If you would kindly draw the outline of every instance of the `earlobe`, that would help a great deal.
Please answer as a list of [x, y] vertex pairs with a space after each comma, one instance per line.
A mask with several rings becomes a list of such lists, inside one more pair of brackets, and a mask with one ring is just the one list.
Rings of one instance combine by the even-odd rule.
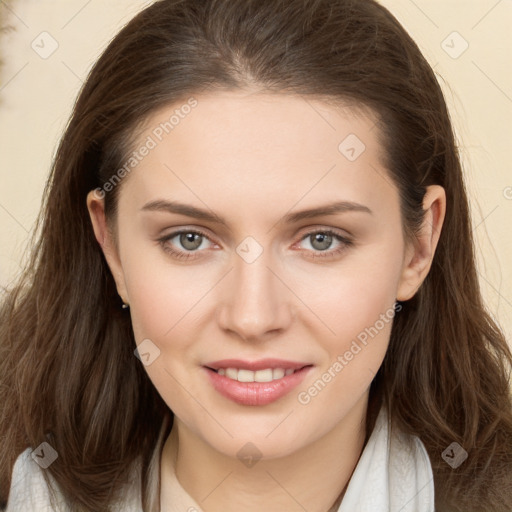
[[96, 191], [94, 190], [87, 194], [87, 206], [96, 239], [101, 247], [106, 260], [116, 284], [117, 290], [124, 303], [128, 303], [129, 299], [126, 290], [123, 270], [116, 245], [113, 240], [113, 236], [108, 226], [105, 214], [104, 205], [104, 199], [98, 195]]
[[420, 232], [413, 243], [408, 244], [404, 260], [404, 265], [397, 293], [397, 300], [404, 301], [411, 299], [417, 292], [430, 270], [440, 236], [446, 212], [446, 196], [444, 188], [438, 185], [432, 185], [427, 188], [423, 202], [424, 218]]

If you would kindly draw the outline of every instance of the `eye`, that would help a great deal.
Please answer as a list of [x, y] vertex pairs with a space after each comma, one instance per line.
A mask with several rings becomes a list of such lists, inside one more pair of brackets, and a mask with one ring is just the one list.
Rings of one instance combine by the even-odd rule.
[[[333, 258], [340, 254], [354, 244], [351, 240], [330, 229], [325, 230], [311, 231], [301, 238], [301, 242], [307, 241], [312, 249], [308, 249], [311, 253], [311, 258]], [[330, 250], [334, 242], [336, 249]]]
[[[163, 249], [177, 259], [186, 260], [197, 257], [195, 253], [200, 252], [199, 250], [205, 240], [211, 241], [207, 235], [200, 231], [187, 229], [174, 232], [158, 240]], [[174, 238], [177, 241], [173, 242]], [[183, 250], [179, 248], [180, 246]]]
[[[173, 257], [179, 260], [190, 260], [201, 256], [198, 253], [204, 252], [200, 249], [206, 249], [203, 242], [207, 241], [213, 244], [210, 238], [204, 233], [200, 231], [188, 229], [183, 229], [178, 231], [173, 232], [158, 240], [163, 249]], [[308, 240], [310, 247], [305, 250], [311, 254], [307, 257], [316, 258], [334, 258], [353, 245], [352, 241], [331, 229], [319, 230], [307, 232], [301, 239], [300, 243]], [[336, 248], [331, 249], [334, 243]]]

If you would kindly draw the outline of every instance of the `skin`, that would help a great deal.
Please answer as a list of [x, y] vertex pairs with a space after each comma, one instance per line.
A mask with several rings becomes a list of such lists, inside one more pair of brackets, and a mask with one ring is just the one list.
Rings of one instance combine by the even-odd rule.
[[[90, 192], [87, 202], [93, 226], [123, 300], [129, 304], [137, 344], [149, 338], [161, 353], [145, 370], [175, 416], [178, 447], [175, 472], [184, 489], [208, 512], [276, 510], [326, 512], [344, 490], [363, 449], [369, 386], [387, 351], [391, 321], [306, 405], [298, 402], [298, 393], [307, 390], [351, 345], [354, 338], [393, 308], [395, 300], [406, 301], [415, 294], [429, 271], [445, 214], [445, 191], [439, 186], [430, 186], [424, 198], [425, 222], [415, 244], [405, 242], [402, 230], [398, 192], [381, 161], [382, 150], [371, 112], [335, 107], [320, 100], [250, 91], [217, 92], [196, 96], [198, 104], [126, 177], [120, 189], [119, 210], [114, 233], [107, 228], [101, 198]], [[272, 356], [315, 365], [301, 385], [274, 403], [263, 406], [238, 405], [219, 394], [205, 377], [204, 363], [231, 357], [254, 360]], [[163, 211], [141, 211], [146, 203], [156, 200], [175, 200], [209, 210], [225, 218], [228, 226]], [[289, 224], [281, 223], [285, 214], [341, 200], [368, 206], [372, 213], [352, 211], [316, 217]], [[178, 260], [163, 249], [170, 246], [187, 253], [178, 235], [163, 245], [157, 240], [181, 228], [200, 230], [207, 235], [190, 260]], [[356, 134], [367, 148], [354, 162], [347, 159], [337, 148], [349, 134]], [[254, 238], [264, 252], [250, 264], [235, 251], [248, 235]], [[162, 510], [172, 501], [164, 486], [172, 464], [168, 439], [161, 458]], [[250, 440], [263, 457], [249, 469], [239, 460], [236, 453]], [[139, 139], [140, 143], [180, 105], [171, 105], [153, 115]], [[354, 242], [346, 247], [334, 237], [330, 246], [307, 236], [330, 228]], [[341, 252], [329, 258], [313, 258], [313, 254], [332, 253], [341, 246]]]

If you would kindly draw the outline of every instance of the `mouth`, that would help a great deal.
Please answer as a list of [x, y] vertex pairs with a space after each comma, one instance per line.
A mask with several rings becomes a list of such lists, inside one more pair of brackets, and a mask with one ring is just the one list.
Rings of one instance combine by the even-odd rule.
[[[266, 360], [250, 363], [232, 360], [223, 360], [203, 366], [206, 372], [209, 381], [213, 388], [223, 396], [240, 405], [262, 406], [275, 401], [284, 396], [301, 383], [314, 365], [280, 360]], [[251, 365], [253, 369], [246, 367]]]
[[256, 382], [261, 383], [270, 382], [281, 379], [314, 365], [305, 365], [297, 369], [289, 368], [267, 368], [255, 371], [242, 368], [228, 367], [215, 369], [207, 366], [205, 368], [229, 379], [244, 383]]

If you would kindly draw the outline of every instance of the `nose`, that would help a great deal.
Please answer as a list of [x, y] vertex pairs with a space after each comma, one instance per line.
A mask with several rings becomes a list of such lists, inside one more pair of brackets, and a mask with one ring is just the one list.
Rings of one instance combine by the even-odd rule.
[[218, 323], [223, 330], [237, 335], [245, 341], [254, 341], [265, 340], [286, 330], [292, 321], [293, 314], [291, 301], [293, 294], [274, 269], [269, 256], [265, 250], [256, 260], [250, 263], [234, 254], [234, 268], [225, 281], [223, 292], [218, 310]]

